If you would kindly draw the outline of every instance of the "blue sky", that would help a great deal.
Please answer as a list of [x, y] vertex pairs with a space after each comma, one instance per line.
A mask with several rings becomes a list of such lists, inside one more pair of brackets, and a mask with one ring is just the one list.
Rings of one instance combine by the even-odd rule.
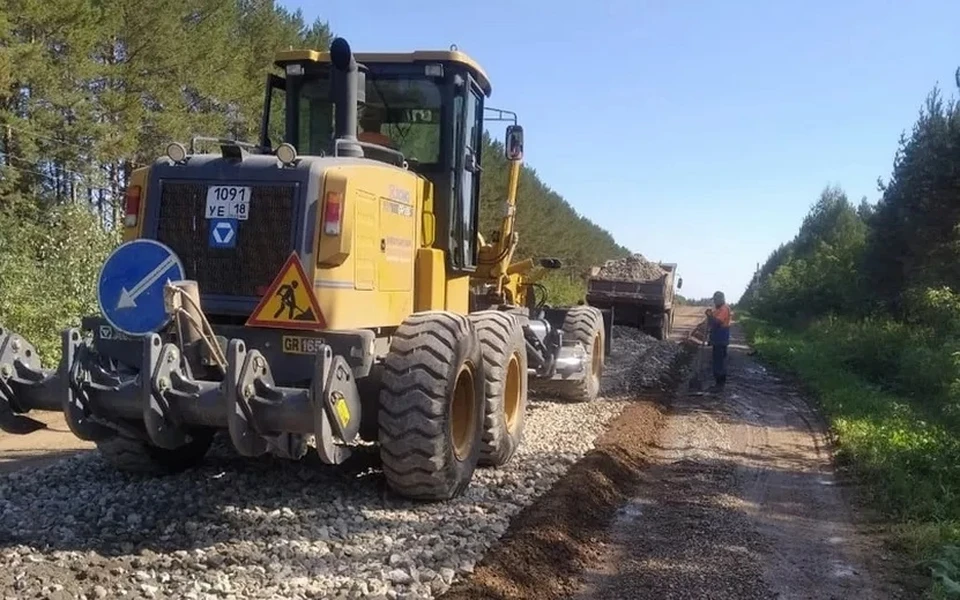
[[721, 288], [731, 300], [739, 297], [757, 265], [780, 243], [793, 237], [804, 215], [826, 185], [839, 184], [855, 203], [862, 197], [877, 201], [876, 177], [888, 178], [900, 132], [909, 131], [927, 94], [938, 81], [947, 98], [954, 96], [954, 71], [960, 63], [960, 3], [954, 0], [905, 2], [852, 0], [792, 3], [749, 1], [645, 2], [637, 0], [562, 3], [531, 0], [380, 2], [285, 0], [282, 5], [301, 8], [309, 21], [320, 16], [357, 51], [402, 51], [458, 47], [482, 63], [494, 83], [490, 105], [518, 111], [525, 130], [525, 160], [551, 188], [563, 195], [578, 211], [611, 232], [617, 241], [650, 259], [677, 262], [687, 297], [704, 297]]

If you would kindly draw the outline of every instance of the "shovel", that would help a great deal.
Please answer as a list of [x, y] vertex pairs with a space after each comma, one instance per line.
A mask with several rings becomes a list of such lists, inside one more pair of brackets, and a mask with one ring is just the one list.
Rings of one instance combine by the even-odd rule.
[[695, 361], [696, 367], [693, 375], [689, 383], [688, 391], [688, 395], [702, 395], [706, 393], [703, 389], [703, 382], [701, 378], [701, 374], [702, 370], [701, 365], [703, 355], [707, 346], [709, 338], [709, 319], [706, 323], [706, 327], [702, 347], [697, 348], [697, 355]]

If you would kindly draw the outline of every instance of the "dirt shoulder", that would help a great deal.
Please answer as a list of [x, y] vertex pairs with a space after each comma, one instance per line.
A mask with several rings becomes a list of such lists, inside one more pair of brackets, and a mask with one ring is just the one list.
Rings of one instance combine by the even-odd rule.
[[17, 435], [0, 432], [0, 474], [6, 473], [25, 468], [36, 468], [52, 463], [80, 452], [84, 452], [95, 448], [95, 444], [78, 439], [70, 430], [62, 413], [34, 411], [28, 416], [46, 424], [47, 428], [34, 432], [29, 435]]
[[[686, 599], [690, 598], [869, 599], [917, 597], [900, 589], [896, 558], [890, 555], [881, 538], [862, 526], [862, 520], [847, 500], [849, 483], [836, 475], [824, 427], [796, 386], [767, 371], [750, 357], [741, 332], [736, 328], [730, 352], [730, 381], [721, 396], [692, 396], [685, 394], [688, 371], [674, 374], [679, 393], [640, 399], [625, 410], [587, 456], [577, 464], [542, 499], [518, 515], [499, 545], [489, 552], [470, 579], [454, 587], [444, 598], [509, 598], [599, 600], [626, 598]], [[700, 349], [704, 379], [709, 382], [709, 349]]]

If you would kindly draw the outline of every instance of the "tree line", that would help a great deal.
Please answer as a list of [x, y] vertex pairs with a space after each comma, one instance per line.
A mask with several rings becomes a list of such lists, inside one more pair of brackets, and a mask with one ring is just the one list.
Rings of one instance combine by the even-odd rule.
[[[156, 0], [147, 11], [140, 0], [8, 0], [0, 14], [0, 232], [0, 322], [36, 338], [47, 353], [56, 353], [57, 332], [82, 314], [95, 312], [94, 287], [100, 263], [119, 240], [118, 231], [125, 188], [132, 168], [152, 163], [168, 142], [202, 135], [252, 141], [257, 140], [265, 79], [277, 50], [293, 47], [326, 48], [333, 36], [328, 22], [306, 22], [300, 10], [290, 11], [270, 0]], [[519, 256], [557, 256], [568, 263], [560, 278], [572, 279], [589, 265], [627, 252], [604, 230], [580, 215], [558, 194], [540, 180], [533, 169], [524, 167], [520, 183], [517, 221], [521, 235]], [[501, 213], [507, 175], [502, 146], [487, 135], [483, 151], [482, 228], [488, 236]]]
[[956, 294], [960, 289], [960, 133], [960, 107], [955, 100], [946, 101], [936, 87], [927, 98], [910, 133], [903, 132], [898, 142], [892, 172], [887, 182], [878, 179], [879, 201], [873, 206], [864, 197], [855, 205], [839, 186], [827, 186], [804, 219], [795, 237], [773, 251], [751, 280], [740, 302], [766, 318], [802, 322], [829, 315], [864, 318], [882, 316], [921, 326], [953, 325], [952, 317], [960, 303]]

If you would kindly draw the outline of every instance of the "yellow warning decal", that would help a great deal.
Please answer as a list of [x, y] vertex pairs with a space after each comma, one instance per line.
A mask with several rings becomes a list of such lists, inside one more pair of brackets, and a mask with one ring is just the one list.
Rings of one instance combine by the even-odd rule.
[[350, 420], [350, 412], [344, 397], [340, 393], [335, 393], [337, 397], [334, 403], [336, 412], [339, 420], [342, 427], [346, 427]]
[[247, 321], [246, 326], [292, 329], [318, 329], [327, 327], [315, 295], [296, 252], [293, 251]]

